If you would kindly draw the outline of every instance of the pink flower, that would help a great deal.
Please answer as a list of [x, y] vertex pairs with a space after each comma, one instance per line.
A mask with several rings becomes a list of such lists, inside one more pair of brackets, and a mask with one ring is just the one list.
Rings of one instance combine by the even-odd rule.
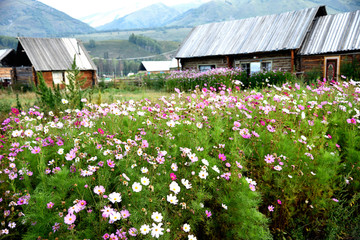
[[177, 179], [177, 177], [174, 173], [170, 173], [170, 177], [173, 181]]
[[335, 198], [333, 198], [331, 199], [335, 202], [339, 202], [339, 200]]
[[131, 215], [128, 210], [125, 209], [125, 210], [120, 211], [120, 213], [123, 219], [125, 219], [129, 217]]
[[268, 209], [271, 213], [272, 212], [274, 211], [274, 206], [270, 205], [269, 204]]
[[74, 223], [76, 219], [76, 216], [73, 214], [70, 213], [66, 215], [64, 219], [65, 224], [66, 224], [70, 225]]
[[269, 155], [269, 154], [265, 156], [265, 162], [268, 163], [273, 163], [275, 159], [273, 156], [274, 155]]
[[47, 208], [50, 209], [54, 206], [54, 203], [50, 202], [48, 203], [47, 204]]
[[94, 193], [98, 194], [99, 195], [103, 194], [105, 192], [105, 188], [102, 186], [95, 186], [94, 189]]
[[278, 199], [277, 202], [280, 206], [282, 204], [281, 200]]
[[211, 211], [205, 210], [206, 215], [209, 219], [210, 218], [212, 214]]
[[32, 149], [31, 153], [35, 154], [40, 153], [41, 149], [40, 147], [36, 146]]
[[103, 235], [103, 239], [107, 239], [111, 236], [107, 233], [106, 233]]
[[226, 161], [226, 156], [225, 155], [220, 153], [218, 157], [219, 157], [220, 160], [225, 161]]

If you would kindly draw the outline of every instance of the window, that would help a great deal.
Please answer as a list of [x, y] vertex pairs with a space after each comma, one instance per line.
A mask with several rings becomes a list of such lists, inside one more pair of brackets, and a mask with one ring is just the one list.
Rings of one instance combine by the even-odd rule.
[[272, 62], [261, 62], [261, 67], [262, 71], [271, 71], [272, 69]]
[[199, 65], [199, 70], [202, 72], [210, 70], [216, 68], [216, 66], [214, 65]]
[[257, 72], [264, 71], [271, 71], [272, 69], [272, 62], [268, 61], [261, 61], [259, 62], [255, 62], [243, 63], [245, 62], [240, 63], [240, 66], [243, 71], [247, 71], [246, 72], [248, 75], [253, 74]]
[[53, 81], [55, 85], [59, 84], [63, 84], [63, 72], [59, 71], [55, 71], [57, 72], [52, 72]]

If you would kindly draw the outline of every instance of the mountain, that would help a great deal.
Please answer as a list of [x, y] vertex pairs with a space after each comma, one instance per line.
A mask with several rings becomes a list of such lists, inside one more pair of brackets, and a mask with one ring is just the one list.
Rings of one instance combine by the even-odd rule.
[[124, 29], [130, 29], [149, 28], [160, 27], [165, 25], [172, 20], [175, 16], [180, 15], [178, 11], [161, 3], [157, 3], [141, 9], [137, 11], [127, 15], [114, 21], [96, 28], [99, 30]]
[[0, 35], [34, 37], [53, 37], [68, 36], [69, 34], [80, 33], [90, 33], [96, 31], [92, 27], [78, 20], [71, 17], [64, 13], [35, 0], [0, 0]]
[[206, 3], [197, 8], [188, 10], [188, 11], [178, 16], [166, 25], [169, 26], [194, 26], [207, 23], [246, 18], [274, 14], [322, 5], [326, 5], [327, 10], [329, 14], [356, 10], [360, 8], [360, 2], [356, 0], [334, 0], [330, 1], [320, 0], [294, 0], [292, 1], [286, 0], [218, 0]]

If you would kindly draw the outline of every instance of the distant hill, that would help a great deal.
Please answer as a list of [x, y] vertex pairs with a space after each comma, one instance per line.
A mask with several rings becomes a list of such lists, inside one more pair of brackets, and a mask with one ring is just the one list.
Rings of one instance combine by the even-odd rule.
[[159, 4], [154, 4], [118, 19], [114, 21], [96, 28], [99, 30], [103, 30], [118, 29], [120, 30], [125, 29], [151, 28], [158, 27], [166, 25], [169, 22], [180, 13], [178, 11], [165, 5], [161, 3], [157, 3]]
[[246, 18], [274, 14], [302, 9], [322, 5], [326, 5], [326, 8], [329, 14], [342, 12], [353, 11], [360, 9], [360, 1], [354, 0], [333, 0], [329, 1], [321, 0], [249, 0], [219, 0], [217, 1], [212, 1], [204, 4], [197, 8], [188, 11], [178, 16], [171, 22], [166, 25], [169, 26], [194, 26], [207, 23]]
[[179, 5], [171, 8], [161, 4], [156, 4], [137, 11], [114, 21], [97, 28], [99, 30], [111, 30], [140, 29], [160, 27], [170, 27], [174, 26], [183, 27], [191, 27], [202, 24], [253, 17], [273, 14], [313, 7], [321, 5], [325, 5], [329, 14], [352, 11], [360, 9], [360, 0], [214, 0], [209, 2], [201, 4], [185, 5]]
[[69, 34], [80, 33], [90, 33], [96, 30], [84, 23], [71, 17], [64, 13], [35, 0], [0, 0], [0, 35], [13, 36], [38, 37], [55, 37], [68, 36]]

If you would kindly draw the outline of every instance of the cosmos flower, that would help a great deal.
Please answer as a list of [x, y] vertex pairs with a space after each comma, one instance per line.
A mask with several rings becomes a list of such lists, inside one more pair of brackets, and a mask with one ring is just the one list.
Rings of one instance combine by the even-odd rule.
[[151, 216], [151, 217], [153, 220], [154, 221], [160, 223], [162, 221], [163, 217], [161, 213], [157, 212], [153, 212]]
[[100, 185], [101, 186], [95, 186], [94, 189], [94, 193], [98, 194], [99, 195], [103, 194], [105, 192], [105, 188], [104, 187]]
[[142, 189], [142, 185], [140, 183], [136, 182], [134, 182], [132, 186], [133, 191], [136, 192], [140, 192]]

